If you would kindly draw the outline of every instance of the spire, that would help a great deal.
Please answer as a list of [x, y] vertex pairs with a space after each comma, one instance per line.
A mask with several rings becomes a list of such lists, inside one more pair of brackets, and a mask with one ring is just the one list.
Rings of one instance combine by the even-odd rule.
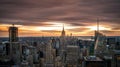
[[95, 41], [94, 45], [95, 43], [94, 50], [94, 54], [96, 54], [97, 48], [98, 50], [99, 38], [99, 33], [100, 35], [99, 30], [99, 18], [97, 18], [97, 30], [95, 32]]
[[14, 27], [14, 24], [11, 25]]
[[63, 32], [64, 30], [64, 23], [63, 25]]
[[99, 18], [97, 18], [97, 32], [99, 32]]
[[63, 25], [63, 29], [61, 35], [61, 36], [65, 36], [64, 24]]

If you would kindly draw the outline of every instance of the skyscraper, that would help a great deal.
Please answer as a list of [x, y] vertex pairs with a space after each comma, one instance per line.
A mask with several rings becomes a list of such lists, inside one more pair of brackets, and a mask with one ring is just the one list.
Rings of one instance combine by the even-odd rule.
[[9, 40], [10, 44], [9, 49], [10, 47], [10, 51], [11, 61], [12, 59], [14, 63], [12, 64], [16, 65], [19, 65], [20, 64], [21, 54], [21, 46], [19, 42], [18, 41], [18, 27], [15, 27], [14, 24], [13, 25], [9, 27]]
[[65, 42], [66, 41], [65, 38], [65, 33], [64, 26], [63, 24], [63, 29], [61, 33], [60, 43], [61, 47], [60, 46], [61, 50], [65, 50], [66, 47]]
[[18, 40], [18, 28], [14, 26], [14, 23], [13, 26], [9, 27], [9, 41], [12, 42], [17, 42]]
[[64, 26], [63, 24], [63, 29], [61, 33], [60, 44], [60, 56], [62, 59], [61, 60], [62, 66], [60, 67], [65, 67], [66, 63], [65, 64], [66, 58], [66, 45], [67, 47], [66, 43], [66, 39], [65, 34]]
[[106, 44], [106, 37], [99, 29], [99, 20], [97, 18], [97, 31], [95, 31], [95, 35], [94, 46], [94, 54], [96, 55], [100, 55], [101, 52], [102, 54], [105, 50]]
[[65, 35], [65, 33], [64, 26], [63, 24], [63, 29], [61, 35], [63, 38]]

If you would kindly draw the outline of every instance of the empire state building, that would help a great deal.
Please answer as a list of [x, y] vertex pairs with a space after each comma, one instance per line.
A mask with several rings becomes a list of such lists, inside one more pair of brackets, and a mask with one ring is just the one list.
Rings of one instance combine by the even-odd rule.
[[65, 35], [64, 25], [63, 24], [63, 29], [61, 33], [61, 37], [64, 37]]

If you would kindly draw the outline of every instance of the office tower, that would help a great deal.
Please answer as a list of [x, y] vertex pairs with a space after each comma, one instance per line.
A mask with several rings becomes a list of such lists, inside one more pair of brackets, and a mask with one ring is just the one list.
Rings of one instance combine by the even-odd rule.
[[72, 66], [70, 67], [77, 67], [78, 65], [79, 53], [80, 53], [79, 50], [80, 52], [80, 47], [78, 46], [72, 45], [68, 45], [66, 49], [66, 66], [68, 67]]
[[22, 50], [21, 52], [21, 46], [19, 42], [11, 42], [10, 45], [12, 47], [11, 52], [11, 58], [14, 62], [15, 65], [19, 65], [21, 61], [21, 54]]
[[60, 42], [60, 57], [62, 58], [61, 61], [61, 65], [64, 67], [65, 66], [66, 56], [65, 57], [66, 53], [66, 45], [67, 47], [66, 43], [66, 39], [65, 34], [64, 26], [63, 24], [63, 29], [61, 33]]
[[64, 24], [63, 27], [61, 34], [60, 41], [60, 57], [62, 58], [61, 63], [62, 61], [62, 66], [64, 66], [65, 58], [65, 53], [66, 55], [65, 48], [66, 50], [65, 39], [65, 35]]
[[13, 26], [9, 27], [9, 41], [12, 42], [17, 42], [18, 40], [18, 28], [14, 26], [14, 23]]
[[53, 67], [54, 65], [54, 52], [52, 47], [52, 43], [51, 45], [52, 41], [50, 40], [46, 47], [46, 55], [45, 59], [46, 63], [45, 61], [45, 67]]
[[[101, 33], [99, 31], [99, 22], [97, 17], [97, 31], [95, 31], [94, 42], [95, 47], [94, 50], [96, 51], [98, 47], [98, 44], [99, 36]], [[96, 53], [96, 52], [95, 51], [95, 53]]]
[[21, 54], [21, 46], [19, 42], [18, 41], [18, 28], [14, 26], [14, 23], [13, 26], [9, 27], [9, 37], [10, 47], [9, 45], [10, 49], [10, 54], [12, 61], [13, 59], [14, 65], [19, 65], [20, 64]]
[[96, 55], [104, 52], [106, 47], [106, 36], [104, 34], [99, 31], [99, 21], [97, 19], [97, 31], [95, 31], [95, 35], [94, 46], [95, 46], [94, 49], [94, 54]]
[[63, 51], [64, 51], [66, 47], [65, 42], [66, 42], [65, 35], [64, 25], [63, 24], [63, 29], [61, 33], [60, 42], [61, 47], [59, 48]]
[[35, 64], [35, 66], [40, 64], [38, 63], [39, 61], [39, 60], [36, 48], [33, 46], [28, 46], [25, 52], [26, 54], [26, 61], [30, 64], [27, 64], [31, 67], [34, 67]]

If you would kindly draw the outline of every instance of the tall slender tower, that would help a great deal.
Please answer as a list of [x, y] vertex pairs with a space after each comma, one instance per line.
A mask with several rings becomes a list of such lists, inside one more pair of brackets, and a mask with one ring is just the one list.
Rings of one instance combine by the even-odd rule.
[[63, 52], [66, 48], [65, 41], [66, 43], [65, 37], [65, 33], [64, 26], [63, 24], [63, 29], [61, 33], [61, 37], [60, 40], [61, 46], [60, 47], [62, 51], [63, 49]]
[[97, 39], [98, 39], [99, 35], [99, 19], [97, 17], [97, 27], [96, 25], [97, 29], [96, 31], [95, 29], [95, 43]]
[[63, 24], [63, 29], [61, 35], [63, 38], [65, 35], [65, 33], [64, 26]]
[[97, 30], [95, 32], [95, 37], [94, 50], [94, 54], [98, 54], [96, 53], [100, 52], [100, 44], [101, 34], [99, 28], [99, 18], [97, 18]]
[[96, 25], [97, 29], [96, 31], [95, 29], [95, 33], [94, 46], [94, 54], [96, 54], [98, 48], [98, 44], [99, 40], [98, 42], [99, 38], [99, 19], [97, 17], [97, 27]]
[[97, 18], [97, 30], [99, 33], [99, 18]]
[[9, 28], [9, 41], [12, 42], [17, 42], [18, 40], [18, 28], [14, 26], [14, 24], [10, 27]]
[[63, 24], [63, 29], [61, 33], [60, 44], [60, 56], [62, 59], [61, 58], [62, 65], [61, 63], [62, 66], [60, 67], [65, 67], [66, 57], [66, 48], [67, 44], [66, 46], [65, 33], [64, 26]]

